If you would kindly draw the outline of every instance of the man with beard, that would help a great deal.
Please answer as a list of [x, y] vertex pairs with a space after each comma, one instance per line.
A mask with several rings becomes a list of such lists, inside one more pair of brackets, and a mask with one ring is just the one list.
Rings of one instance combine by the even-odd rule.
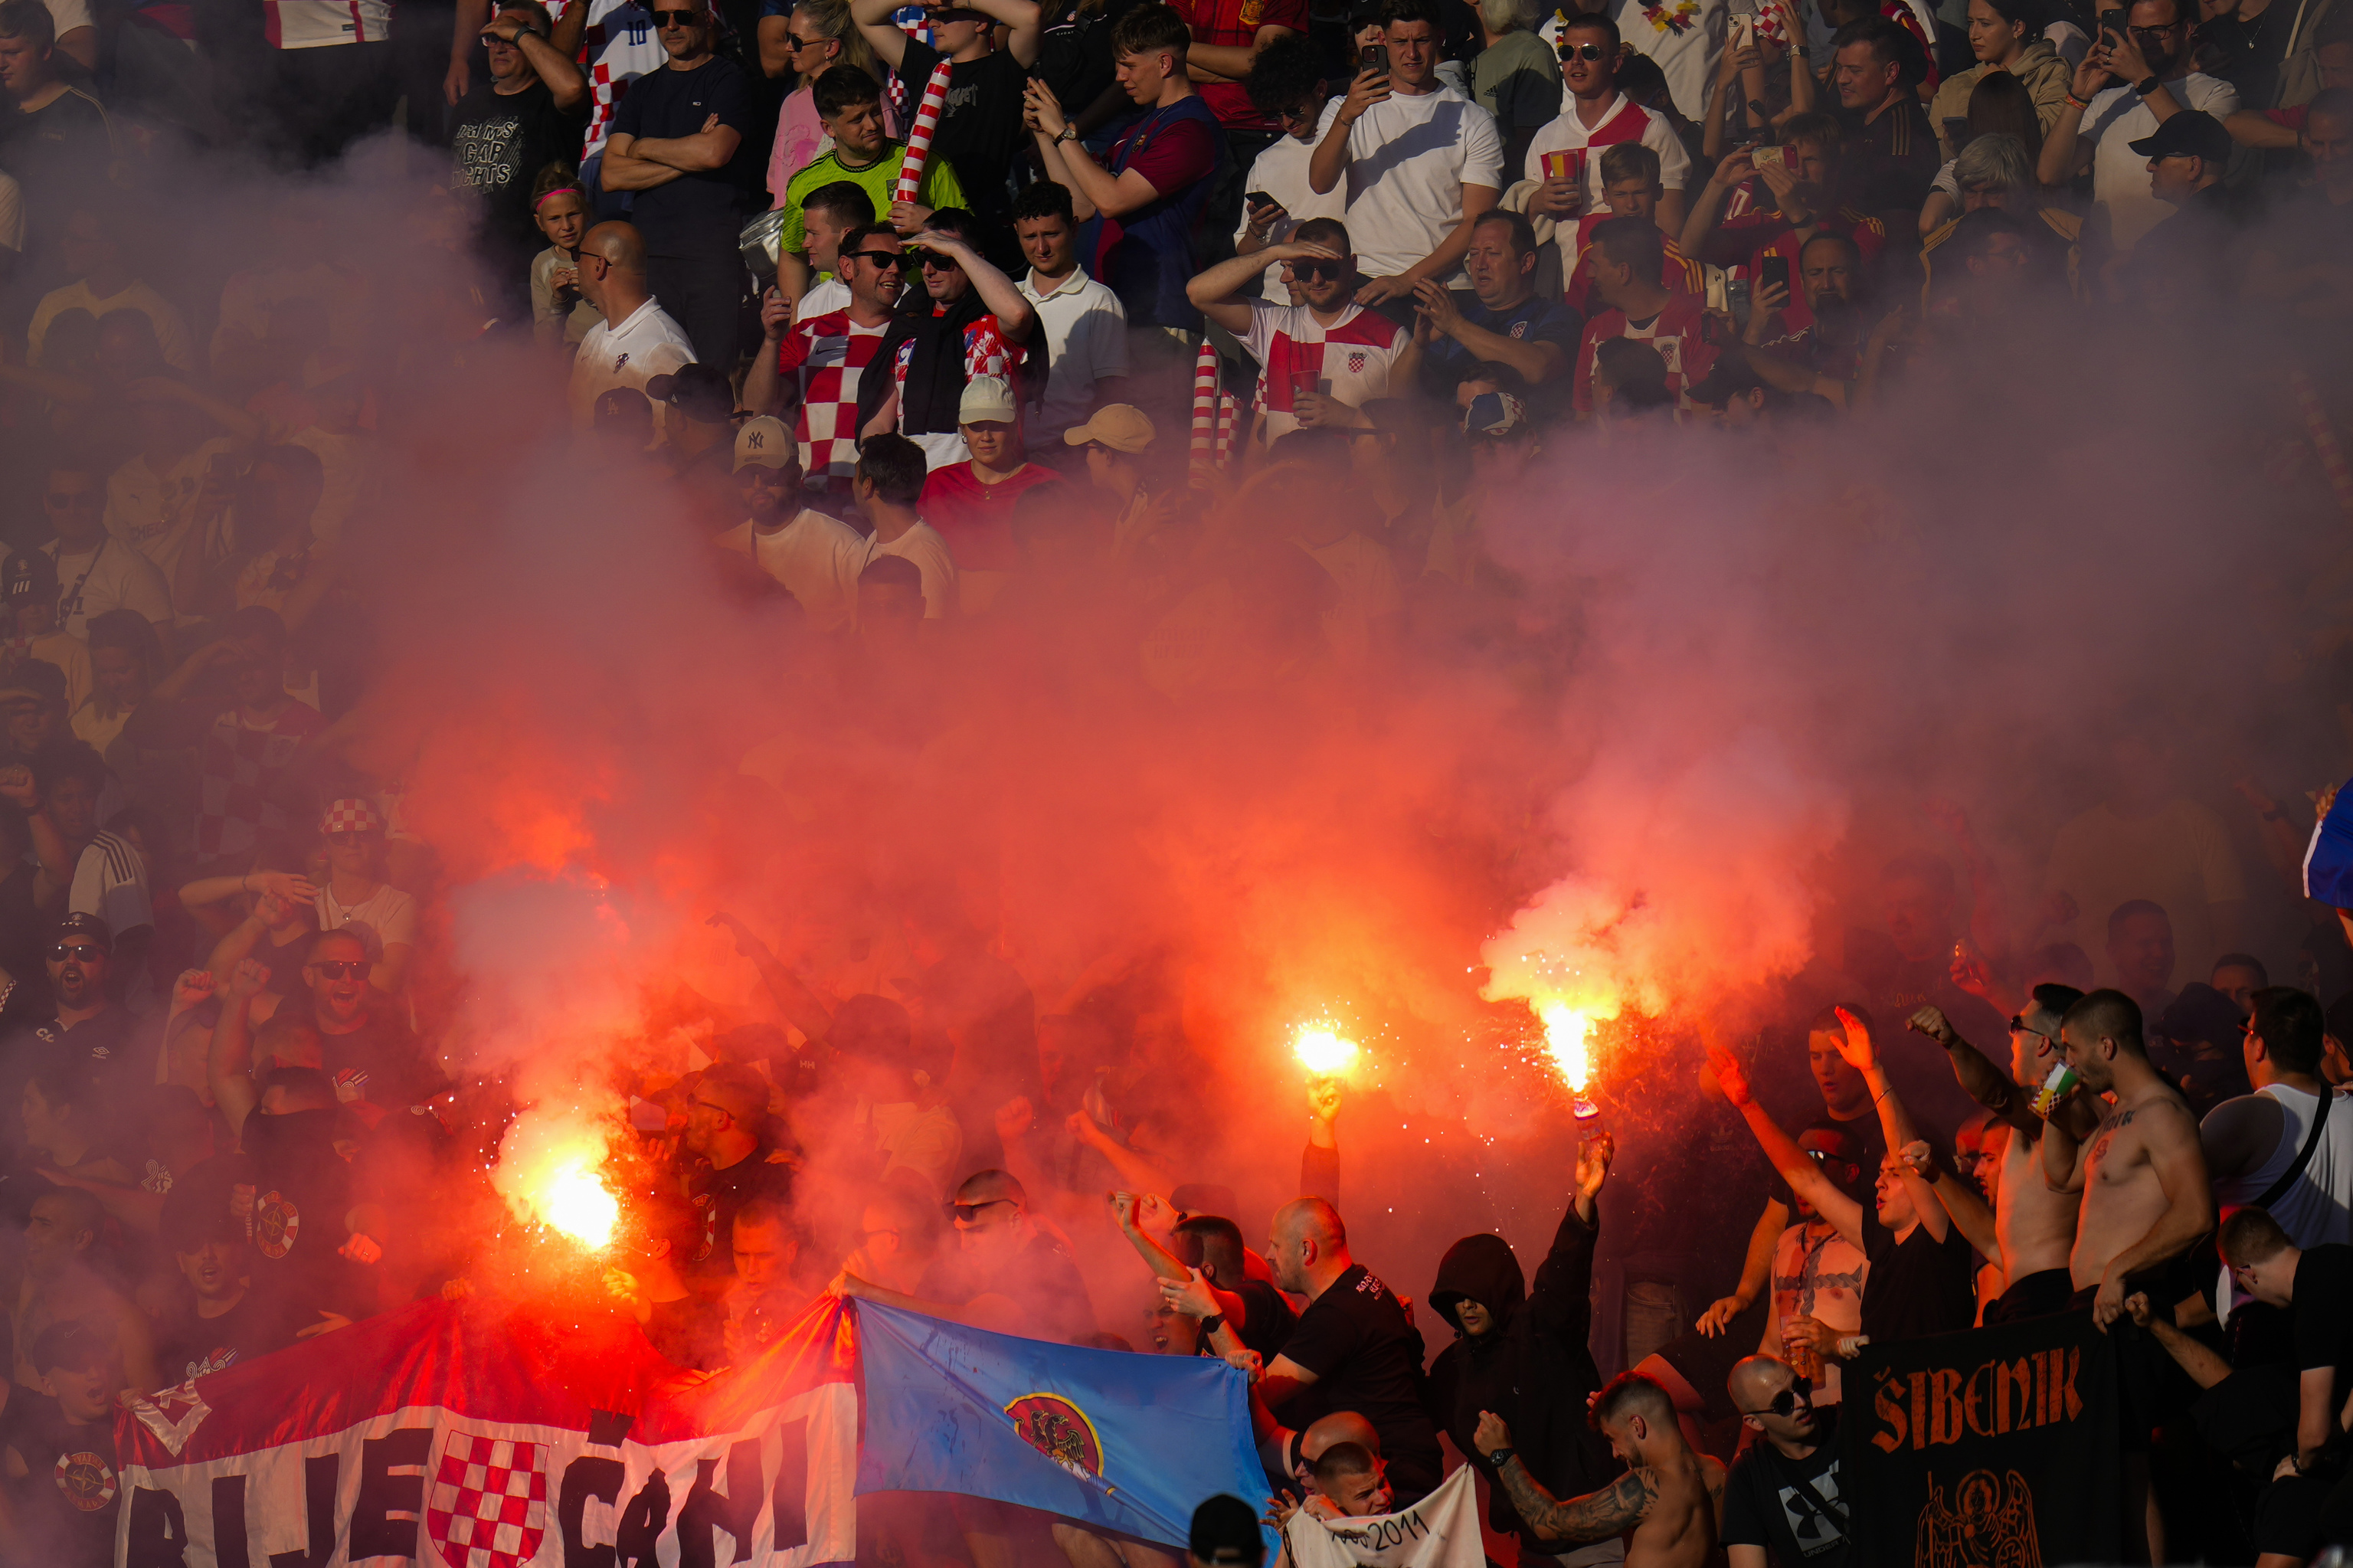
[[968, 1178], [956, 1189], [952, 1206], [958, 1246], [935, 1258], [911, 1298], [845, 1273], [833, 1283], [835, 1292], [1026, 1337], [1077, 1342], [1094, 1330], [1093, 1312], [1084, 1285], [1062, 1241], [1044, 1230], [1029, 1212], [1026, 1190], [1008, 1172], [986, 1170]]
[[241, 961], [222, 989], [222, 1012], [215, 1034], [215, 1051], [226, 1048], [241, 1066], [248, 1053], [280, 1065], [319, 1067], [329, 1076], [338, 1097], [392, 1108], [411, 1104], [427, 1074], [418, 1057], [417, 1044], [390, 999], [368, 983], [374, 965], [363, 938], [347, 930], [322, 931], [311, 943], [299, 974], [304, 991], [282, 996], [263, 991], [269, 972], [250, 960]]
[[922, 288], [903, 293], [874, 358], [882, 373], [860, 378], [857, 430], [888, 429], [916, 442], [932, 470], [969, 460], [971, 455], [958, 424], [962, 394], [970, 378], [987, 376], [1012, 382], [1024, 360], [1023, 345], [1034, 333], [1037, 313], [1013, 281], [979, 254], [979, 222], [968, 212], [945, 207], [932, 214], [928, 228], [907, 241], [907, 253], [917, 260]]
[[1730, 1375], [1727, 1391], [1746, 1426], [1761, 1439], [1745, 1447], [1727, 1476], [1721, 1537], [1731, 1568], [1765, 1568], [1769, 1557], [1788, 1568], [1845, 1568], [1849, 1561], [1846, 1529], [1852, 1503], [1841, 1490], [1835, 1409], [1818, 1411], [1810, 1396], [1807, 1381], [1784, 1361], [1762, 1354], [1739, 1362]]
[[[1482, 1410], [1498, 1412], [1512, 1428], [1523, 1464], [1555, 1496], [1579, 1496], [1604, 1485], [1615, 1469], [1586, 1420], [1586, 1399], [1602, 1385], [1588, 1347], [1592, 1257], [1598, 1235], [1598, 1196], [1614, 1153], [1614, 1142], [1606, 1131], [1578, 1147], [1573, 1200], [1525, 1299], [1521, 1268], [1507, 1243], [1490, 1232], [1455, 1242], [1441, 1260], [1429, 1304], [1453, 1325], [1459, 1336], [1429, 1367], [1428, 1401], [1433, 1418], [1466, 1455], [1476, 1452], [1473, 1439]], [[1524, 1557], [1557, 1552], [1557, 1544], [1538, 1538], [1516, 1512], [1508, 1490], [1490, 1470], [1488, 1519], [1496, 1532], [1517, 1535]]]
[[153, 1061], [123, 1067], [138, 1020], [107, 995], [113, 941], [104, 922], [92, 916], [72, 914], [60, 922], [46, 956], [46, 973], [53, 1005], [47, 1017], [20, 1026], [0, 1043], [0, 1115], [18, 1107], [26, 1079], [42, 1067], [69, 1065], [92, 1074], [100, 1083], [140, 1083], [152, 1077]]
[[[2063, 1310], [2073, 1288], [2068, 1269], [2080, 1202], [2074, 1195], [2052, 1191], [2043, 1178], [2039, 1148], [2045, 1123], [2030, 1107], [2035, 1091], [2058, 1064], [2061, 1019], [2084, 993], [2063, 984], [2036, 984], [2022, 1012], [2010, 1022], [2010, 1067], [2006, 1075], [1961, 1036], [1938, 1009], [1925, 1005], [1906, 1022], [1946, 1050], [1960, 1086], [2010, 1129], [1993, 1186], [1996, 1234], [2004, 1281], [2003, 1294], [1984, 1308], [1983, 1321], [1990, 1325]], [[2076, 1137], [2089, 1133], [2092, 1112], [2078, 1097], [2063, 1112], [2077, 1121]]]
[[828, 633], [846, 629], [854, 619], [857, 577], [865, 558], [865, 540], [842, 522], [798, 503], [802, 476], [797, 444], [782, 420], [764, 414], [745, 421], [736, 435], [733, 472], [744, 521], [713, 541], [720, 549], [746, 556], [765, 576], [794, 598], [810, 629]]

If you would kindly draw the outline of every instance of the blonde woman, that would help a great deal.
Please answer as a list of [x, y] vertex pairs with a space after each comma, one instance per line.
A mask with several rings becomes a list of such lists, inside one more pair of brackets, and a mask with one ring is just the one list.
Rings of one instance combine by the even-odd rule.
[[[784, 46], [800, 83], [783, 101], [766, 177], [776, 207], [785, 207], [786, 186], [792, 175], [823, 153], [828, 140], [813, 102], [812, 87], [817, 77], [831, 65], [849, 62], [879, 82], [888, 83], [889, 75], [852, 21], [848, 0], [800, 0], [787, 19]], [[885, 135], [894, 141], [904, 133], [886, 93], [882, 104]]]

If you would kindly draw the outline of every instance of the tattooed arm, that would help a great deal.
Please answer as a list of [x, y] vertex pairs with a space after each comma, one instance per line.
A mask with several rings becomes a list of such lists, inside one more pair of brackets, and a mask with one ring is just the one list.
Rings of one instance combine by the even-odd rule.
[[1646, 1468], [1630, 1471], [1604, 1489], [1566, 1501], [1554, 1499], [1515, 1455], [1506, 1460], [1498, 1473], [1518, 1512], [1540, 1539], [1590, 1544], [1625, 1534], [1641, 1522], [1659, 1494], [1658, 1484]]

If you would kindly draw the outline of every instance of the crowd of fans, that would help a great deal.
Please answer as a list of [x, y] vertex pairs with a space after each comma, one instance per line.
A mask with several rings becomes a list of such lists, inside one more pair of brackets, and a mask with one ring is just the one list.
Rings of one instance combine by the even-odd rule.
[[[1658, 466], [1721, 427], [1836, 426], [1920, 387], [1980, 387], [2051, 362], [2050, 322], [2266, 322], [2324, 344], [2353, 302], [2353, 12], [2316, 0], [1757, 4], [1635, 0], [1537, 16], [1525, 0], [1000, 0], [898, 9], [887, 0], [265, 0], [259, 8], [0, 1], [0, 390], [12, 480], [0, 682], [0, 1195], [13, 1372], [0, 1404], [0, 1558], [112, 1561], [112, 1406], [499, 1275], [483, 1164], [513, 1112], [507, 1089], [440, 1049], [436, 855], [409, 826], [361, 705], [385, 666], [358, 573], [388, 482], [379, 428], [419, 365], [495, 348], [561, 374], [579, 470], [668, 489], [723, 580], [821, 639], [892, 660], [951, 646], [961, 624], [1058, 625], [1161, 700], [1392, 659], [1443, 592], [1493, 580], [1481, 521], [1543, 503], [1564, 460]], [[1243, 1365], [1275, 1515], [1360, 1516], [1409, 1504], [1471, 1463], [1499, 1561], [1846, 1564], [1840, 1370], [1866, 1345], [2073, 1310], [2128, 1340], [2126, 1507], [2135, 1560], [2304, 1562], [2353, 1539], [2353, 1112], [2328, 1112], [2353, 1071], [2353, 955], [2323, 909], [2286, 987], [2252, 953], [2237, 835], [2292, 869], [2305, 825], [2249, 782], [2243, 835], [2173, 785], [2170, 757], [2133, 726], [2103, 802], [2061, 829], [2032, 929], [2005, 922], [1987, 857], [1955, 814], [1966, 874], [1917, 853], [1885, 868], [1886, 922], [1763, 1052], [1708, 1048], [1706, 1115], [1754, 1137], [1762, 1207], [1743, 1246], [1694, 1269], [1595, 1269], [1613, 1139], [1587, 1137], [1532, 1276], [1497, 1234], [1463, 1236], [1426, 1280], [1386, 1280], [1353, 1252], [1340, 1195], [1339, 1085], [1314, 1082], [1299, 1193], [1262, 1224], [1153, 1108], [1198, 1060], [1165, 979], [1082, 985], [1051, 1012], [960, 913], [900, 910], [923, 979], [907, 997], [720, 917], [775, 1012], [712, 1038], [690, 1071], [638, 1073], [616, 1163], [634, 1175], [607, 1287], [681, 1369], [739, 1366], [824, 1289], [1017, 1333]], [[400, 217], [438, 259], [435, 277], [366, 288], [326, 199], [290, 182], [223, 287], [197, 289], [141, 205], [193, 151], [315, 173], [383, 133], [444, 173]], [[1008, 1507], [955, 1499], [861, 1522], [884, 1561], [1174, 1564], [1173, 1552]], [[2290, 429], [2353, 506], [2328, 414], [2342, 353], [2291, 376]], [[1256, 1563], [1258, 1500], [1204, 1507], [1193, 1560]], [[936, 69], [946, 99], [916, 178], [908, 138]]]

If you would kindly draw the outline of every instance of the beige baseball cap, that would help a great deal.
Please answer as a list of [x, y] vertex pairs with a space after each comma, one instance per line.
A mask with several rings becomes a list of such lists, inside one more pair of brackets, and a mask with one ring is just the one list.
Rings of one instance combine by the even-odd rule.
[[961, 393], [958, 410], [958, 424], [991, 423], [1008, 424], [1016, 422], [1018, 416], [1015, 397], [1009, 383], [1000, 376], [981, 376], [970, 379]]
[[791, 432], [778, 418], [769, 416], [759, 416], [745, 421], [739, 430], [735, 440], [733, 471], [754, 465], [776, 469], [782, 469], [797, 456], [797, 446]]
[[1083, 446], [1096, 442], [1113, 450], [1130, 454], [1141, 453], [1150, 447], [1156, 434], [1151, 419], [1134, 406], [1113, 403], [1098, 409], [1087, 422], [1066, 430], [1063, 440], [1071, 446]]

